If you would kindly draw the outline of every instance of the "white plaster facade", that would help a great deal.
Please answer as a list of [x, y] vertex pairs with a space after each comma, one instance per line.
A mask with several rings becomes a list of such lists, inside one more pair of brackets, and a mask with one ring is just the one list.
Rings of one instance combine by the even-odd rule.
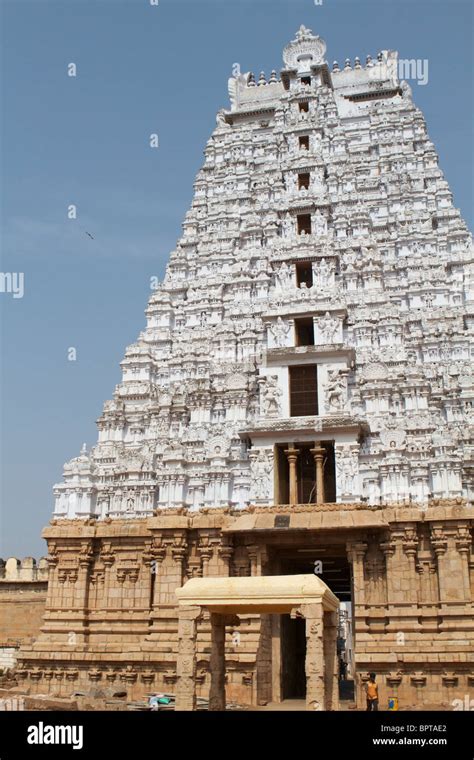
[[[337, 501], [414, 502], [423, 507], [431, 497], [472, 497], [472, 430], [474, 396], [472, 366], [472, 239], [453, 201], [420, 110], [413, 103], [409, 85], [394, 78], [396, 52], [330, 70], [325, 60], [326, 43], [303, 27], [285, 49], [281, 78], [243, 74], [229, 80], [230, 109], [218, 111], [216, 127], [205, 148], [205, 161], [196, 178], [194, 199], [184, 221], [182, 237], [171, 254], [164, 279], [149, 299], [146, 328], [124, 354], [122, 379], [98, 421], [99, 443], [65, 465], [63, 482], [55, 486], [55, 517], [149, 517], [157, 508], [273, 504], [273, 444], [328, 439], [334, 440]], [[288, 366], [317, 363], [319, 414], [314, 417], [290, 417]], [[304, 316], [314, 320], [314, 345], [295, 346], [295, 321]], [[311, 262], [312, 286], [297, 285], [296, 263]], [[299, 215], [311, 218], [311, 233], [298, 235]], [[309, 185], [298, 190], [301, 175], [309, 175]]]

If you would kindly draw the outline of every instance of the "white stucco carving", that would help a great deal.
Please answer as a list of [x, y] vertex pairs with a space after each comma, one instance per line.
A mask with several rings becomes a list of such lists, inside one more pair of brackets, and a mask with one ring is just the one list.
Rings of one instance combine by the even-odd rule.
[[[473, 465], [471, 438], [474, 404], [472, 349], [473, 250], [471, 237], [452, 199], [422, 114], [413, 101], [408, 86], [395, 80], [393, 66], [327, 67], [324, 41], [303, 26], [285, 49], [283, 78], [238, 74], [229, 81], [231, 108], [220, 110], [196, 178], [194, 198], [183, 222], [183, 233], [169, 258], [164, 279], [153, 289], [146, 312], [147, 324], [135, 343], [126, 349], [120, 381], [98, 420], [98, 443], [65, 465], [63, 482], [55, 486], [55, 517], [108, 517], [147, 516], [158, 508], [245, 505], [250, 500], [273, 503], [273, 452], [276, 441], [334, 440], [337, 501], [363, 498], [373, 503], [408, 500], [425, 504], [428, 497], [471, 495]], [[290, 417], [288, 367], [299, 362], [318, 364], [319, 414], [313, 419]], [[295, 326], [299, 317], [314, 320], [314, 345], [295, 345]], [[298, 215], [304, 214], [306, 234], [298, 234]], [[301, 264], [313, 275], [301, 281]]]

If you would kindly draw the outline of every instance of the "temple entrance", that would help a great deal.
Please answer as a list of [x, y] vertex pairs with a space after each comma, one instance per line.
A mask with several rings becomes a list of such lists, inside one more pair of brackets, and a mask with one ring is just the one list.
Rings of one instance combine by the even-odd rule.
[[[277, 575], [297, 575], [313, 573], [323, 580], [340, 601], [337, 645], [338, 679], [339, 699], [350, 701], [354, 699], [353, 641], [352, 634], [352, 605], [351, 574], [345, 544], [323, 544], [310, 543], [298, 545], [274, 546], [270, 549], [272, 570]], [[292, 619], [287, 615], [281, 615], [274, 628], [274, 635], [279, 636], [280, 642], [279, 665], [275, 665], [275, 677], [279, 678], [280, 687], [279, 700], [290, 700], [305, 699], [306, 680], [305, 669], [306, 643], [304, 621], [298, 619]]]
[[[297, 548], [289, 547], [285, 549], [281, 549], [274, 554], [278, 557], [278, 574], [287, 575], [296, 575], [308, 573], [314, 573], [325, 582], [341, 602], [351, 602], [351, 586], [350, 569], [345, 546], [327, 545], [302, 546]], [[320, 566], [315, 566], [318, 561]]]
[[306, 686], [305, 663], [306, 650], [305, 621], [300, 618], [293, 619], [288, 615], [282, 615], [280, 626], [281, 658], [281, 677], [282, 699], [306, 699]]
[[[329, 588], [314, 574], [300, 575], [192, 578], [175, 591], [179, 604], [176, 710], [196, 710], [196, 688], [198, 657], [197, 638], [199, 621], [203, 619], [203, 612], [208, 611], [211, 631], [209, 705], [209, 710], [226, 710], [226, 630], [240, 625], [241, 616], [257, 614], [270, 617], [286, 630], [284, 650], [286, 674], [285, 685], [286, 694], [305, 697], [303, 704], [306, 710], [338, 710], [337, 653], [337, 638], [339, 601]], [[264, 678], [272, 677], [270, 671], [264, 668]], [[305, 666], [317, 662], [318, 668]]]

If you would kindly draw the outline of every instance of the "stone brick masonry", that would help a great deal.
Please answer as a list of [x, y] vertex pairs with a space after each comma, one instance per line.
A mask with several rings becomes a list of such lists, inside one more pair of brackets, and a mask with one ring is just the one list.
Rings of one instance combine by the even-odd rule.
[[[359, 505], [346, 505], [336, 511], [329, 505], [291, 508], [291, 517], [298, 529], [287, 528], [276, 536], [270, 529], [276, 512], [280, 515], [285, 508], [250, 508], [246, 510], [212, 509], [190, 516], [186, 510], [171, 510], [147, 520], [57, 521], [43, 531], [50, 548], [50, 579], [42, 633], [33, 645], [21, 649], [18, 676], [35, 692], [66, 696], [77, 690], [120, 685], [132, 700], [156, 689], [174, 691], [177, 677], [177, 600], [173, 591], [191, 577], [276, 574], [270, 560], [273, 545], [293, 547], [333, 545], [335, 535], [346, 546], [353, 577], [356, 675], [359, 705], [363, 705], [362, 683], [371, 669], [379, 674], [381, 700], [398, 695], [402, 705], [441, 704], [472, 692], [474, 637], [473, 607], [474, 571], [471, 510], [465, 504], [447, 501], [432, 505], [422, 519], [418, 509], [395, 506], [362, 510]], [[241, 620], [239, 645], [234, 644], [229, 630], [226, 637], [227, 698], [254, 704], [263, 696], [271, 701], [271, 683], [278, 678], [278, 658], [271, 658], [271, 634], [263, 616], [247, 616]], [[210, 619], [198, 623], [197, 694], [207, 696], [209, 685]], [[267, 521], [269, 530], [253, 531], [252, 524], [259, 519]], [[241, 532], [242, 518], [249, 527]], [[319, 521], [325, 525], [323, 530], [315, 528]]]

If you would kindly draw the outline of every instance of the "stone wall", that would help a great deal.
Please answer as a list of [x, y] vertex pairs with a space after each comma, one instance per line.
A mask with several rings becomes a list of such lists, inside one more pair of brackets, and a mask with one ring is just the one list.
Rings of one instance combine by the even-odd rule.
[[[373, 669], [378, 675], [382, 708], [390, 696], [398, 696], [403, 707], [414, 707], [426, 704], [442, 706], [473, 692], [472, 652], [474, 647], [473, 599], [474, 573], [471, 510], [455, 500], [430, 505], [423, 515], [414, 506], [368, 509], [361, 505], [335, 510], [332, 505], [291, 508], [297, 531], [283, 529], [275, 540], [275, 530], [253, 530], [259, 519], [270, 521], [284, 508], [252, 508], [234, 513], [229, 509], [213, 509], [191, 515], [184, 510], [169, 510], [153, 518], [138, 520], [82, 521], [58, 521], [43, 532], [49, 544], [50, 579], [45, 615], [40, 637], [32, 644], [21, 648], [17, 676], [32, 692], [68, 696], [78, 689], [104, 691], [119, 688], [127, 691], [128, 699], [137, 699], [156, 689], [175, 692], [177, 680], [177, 602], [174, 591], [190, 577], [273, 574], [266, 552], [272, 540], [297, 548], [306, 542], [343, 541], [352, 567], [357, 698], [360, 708], [364, 705], [363, 681]], [[275, 641], [270, 645], [270, 630], [267, 618], [249, 615], [242, 618], [237, 641], [229, 628], [226, 634], [226, 678], [228, 699], [251, 704], [270, 699], [272, 683], [275, 690]], [[210, 621], [205, 615], [197, 631], [197, 695], [207, 696], [209, 687]], [[326, 527], [315, 530], [318, 521]]]
[[34, 558], [28, 557], [20, 560], [12, 556], [5, 561], [0, 558], [0, 669], [15, 667], [17, 650], [21, 644], [31, 642], [39, 635], [42, 621], [45, 610], [48, 576], [48, 565], [45, 558], [40, 559], [37, 564]]

